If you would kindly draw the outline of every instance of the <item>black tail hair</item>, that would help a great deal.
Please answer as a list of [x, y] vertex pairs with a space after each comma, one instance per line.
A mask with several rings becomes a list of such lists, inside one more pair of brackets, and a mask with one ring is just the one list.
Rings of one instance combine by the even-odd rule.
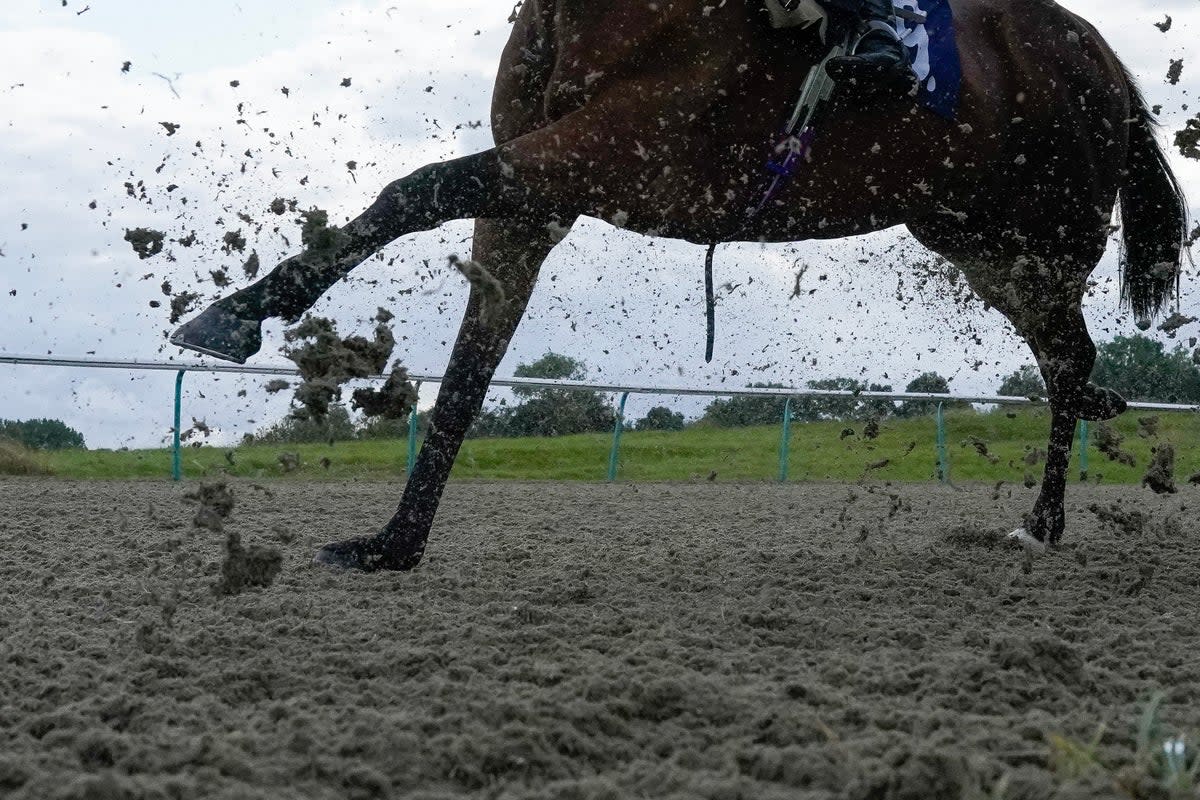
[[1184, 194], [1156, 137], [1158, 125], [1132, 75], [1123, 66], [1131, 97], [1131, 119], [1129, 123], [1129, 147], [1125, 178], [1120, 193], [1120, 208], [1123, 227], [1121, 302], [1129, 306], [1139, 319], [1154, 317], [1174, 293], [1178, 294], [1183, 259], [1187, 251], [1188, 208]]

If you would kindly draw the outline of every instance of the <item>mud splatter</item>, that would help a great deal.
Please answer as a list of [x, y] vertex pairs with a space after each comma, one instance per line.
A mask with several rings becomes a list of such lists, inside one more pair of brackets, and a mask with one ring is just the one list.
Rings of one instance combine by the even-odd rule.
[[336, 249], [346, 237], [337, 227], [328, 225], [328, 212], [317, 207], [300, 213], [301, 233], [301, 241], [309, 251], [328, 251]]
[[1149, 466], [1142, 480], [1142, 485], [1148, 487], [1157, 494], [1175, 494], [1178, 490], [1174, 479], [1175, 469], [1175, 450], [1172, 444], [1166, 443], [1161, 443], [1152, 450], [1153, 455]]
[[308, 315], [295, 327], [284, 332], [285, 340], [292, 345], [284, 348], [284, 354], [298, 366], [302, 380], [295, 393], [295, 400], [301, 406], [296, 415], [316, 420], [324, 419], [331, 403], [341, 398], [341, 386], [351, 380], [382, 374], [395, 344], [394, 335], [385, 324], [376, 325], [373, 341], [361, 336], [339, 337], [334, 322], [329, 319]]
[[299, 453], [284, 452], [279, 455], [277, 459], [284, 473], [290, 473], [298, 470], [301, 464], [301, 459]]
[[1100, 423], [1096, 429], [1096, 448], [1111, 460], [1131, 467], [1136, 466], [1136, 460], [1132, 454], [1122, 450], [1120, 446], [1124, 439], [1112, 426], [1106, 423]]
[[146, 260], [162, 252], [164, 244], [165, 233], [152, 229], [139, 227], [125, 230], [124, 240], [130, 243], [132, 248], [141, 260]]
[[185, 500], [196, 503], [198, 507], [192, 521], [193, 526], [219, 532], [223, 530], [224, 522], [232, 513], [235, 503], [234, 494], [225, 482], [203, 483], [193, 492], [184, 495]]
[[1184, 66], [1184, 59], [1170, 59], [1170, 63], [1167, 74], [1167, 82], [1171, 85], [1177, 85], [1181, 78]]
[[459, 271], [468, 281], [480, 297], [480, 319], [486, 326], [494, 320], [505, 303], [506, 297], [502, 284], [481, 264], [472, 260], [462, 261], [457, 255], [451, 255], [448, 262]]
[[963, 448], [969, 446], [973, 448], [977, 454], [993, 464], [998, 464], [1001, 459], [990, 452], [988, 443], [973, 436], [971, 436], [962, 443]]
[[242, 269], [245, 276], [249, 279], [253, 279], [257, 277], [261, 268], [260, 259], [257, 252], [253, 251], [244, 263]]
[[386, 419], [402, 419], [408, 416], [418, 399], [417, 389], [410, 380], [406, 369], [398, 361], [393, 364], [391, 373], [381, 389], [365, 388], [356, 389], [352, 394], [351, 408], [362, 411], [368, 417], [380, 417]]
[[243, 253], [247, 243], [240, 229], [235, 231], [227, 231], [224, 235], [222, 241], [222, 250], [228, 256], [234, 252]]
[[183, 316], [195, 309], [197, 302], [201, 296], [197, 293], [184, 291], [171, 296], [169, 321], [173, 324], [178, 323]]
[[273, 379], [265, 384], [264, 391], [269, 394], [274, 394], [286, 390], [292, 386], [289, 381], [281, 379]]
[[1158, 326], [1158, 330], [1165, 332], [1169, 338], [1175, 338], [1179, 329], [1197, 321], [1197, 317], [1186, 316], [1178, 312], [1174, 312]]
[[213, 588], [215, 594], [222, 595], [232, 595], [239, 594], [251, 588], [265, 588], [272, 584], [281, 571], [283, 559], [281, 553], [275, 548], [256, 545], [244, 547], [237, 532], [229, 531], [226, 536], [225, 547], [225, 557], [221, 565], [221, 576]]
[[1174, 143], [1183, 157], [1200, 160], [1200, 114], [1187, 121], [1183, 129], [1175, 133]]
[[1158, 437], [1159, 431], [1160, 417], [1156, 415], [1137, 418], [1138, 428], [1137, 433], [1139, 437], [1149, 439]]

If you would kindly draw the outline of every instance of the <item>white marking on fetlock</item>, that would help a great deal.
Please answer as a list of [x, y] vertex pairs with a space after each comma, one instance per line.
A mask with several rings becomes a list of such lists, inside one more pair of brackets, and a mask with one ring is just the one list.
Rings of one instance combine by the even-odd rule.
[[1024, 528], [1019, 528], [1007, 535], [1006, 539], [1018, 544], [1027, 552], [1031, 554], [1038, 555], [1044, 553], [1046, 547], [1044, 543], [1038, 540]]

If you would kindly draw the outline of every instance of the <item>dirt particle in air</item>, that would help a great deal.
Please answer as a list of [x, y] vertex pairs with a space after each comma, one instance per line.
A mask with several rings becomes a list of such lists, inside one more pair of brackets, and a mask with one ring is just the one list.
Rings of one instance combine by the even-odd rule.
[[234, 531], [229, 531], [226, 536], [225, 549], [225, 557], [221, 565], [221, 576], [213, 588], [217, 595], [231, 595], [238, 594], [250, 588], [269, 587], [280, 573], [283, 559], [281, 553], [276, 548], [253, 545], [247, 548], [243, 546], [239, 535]]
[[281, 379], [273, 379], [265, 384], [264, 391], [271, 395], [287, 389], [291, 386], [289, 381]]
[[252, 279], [256, 278], [260, 270], [261, 265], [259, 255], [253, 250], [243, 265], [243, 272], [248, 279]]
[[277, 459], [284, 473], [290, 473], [298, 470], [301, 464], [301, 460], [298, 453], [284, 452], [279, 455]]
[[148, 259], [162, 252], [165, 234], [156, 230], [140, 227], [125, 230], [124, 240], [130, 243], [134, 251], [141, 260]]
[[502, 284], [481, 264], [473, 260], [461, 261], [457, 255], [451, 255], [448, 262], [454, 267], [466, 278], [480, 298], [480, 319], [485, 325], [491, 323], [504, 305], [506, 297]]
[[228, 255], [236, 251], [240, 253], [245, 251], [246, 241], [240, 230], [236, 231], [227, 231], [223, 237], [223, 244], [222, 249]]
[[173, 136], [182, 126], [181, 124], [164, 121], [159, 123], [167, 132], [167, 136]]
[[170, 322], [173, 324], [179, 322], [180, 319], [195, 308], [197, 302], [200, 298], [199, 294], [192, 292], [184, 291], [172, 296], [170, 307]]
[[368, 417], [380, 417], [386, 419], [402, 419], [408, 416], [418, 398], [417, 390], [408, 377], [407, 370], [398, 362], [394, 362], [390, 376], [379, 390], [368, 388], [356, 389], [352, 395], [351, 407], [362, 412]]
[[1174, 338], [1180, 328], [1197, 321], [1197, 317], [1186, 316], [1178, 312], [1174, 312], [1165, 320], [1160, 325], [1158, 330], [1165, 332], [1169, 338]]
[[1181, 78], [1185, 60], [1181, 59], [1170, 59], [1170, 63], [1167, 74], [1167, 82], [1171, 85], [1177, 85]]
[[990, 452], [988, 443], [973, 436], [962, 442], [963, 447], [971, 446], [977, 454], [992, 464], [998, 464], [1001, 459]]
[[283, 198], [277, 196], [270, 204], [268, 208], [271, 213], [278, 215], [283, 215], [288, 209], [288, 202]]
[[1171, 28], [1173, 23], [1173, 18], [1169, 15], [1165, 15], [1165, 21], [1154, 23], [1154, 26], [1164, 33], [1168, 32]]
[[302, 380], [295, 393], [295, 399], [300, 406], [295, 415], [320, 421], [327, 415], [330, 404], [341, 397], [341, 386], [350, 380], [371, 377], [382, 373], [395, 346], [395, 339], [390, 329], [382, 323], [376, 326], [373, 339], [369, 340], [362, 336], [339, 337], [334, 322], [328, 319], [309, 315], [296, 327], [285, 331], [284, 336], [290, 346], [284, 348], [284, 354], [298, 366]]
[[1197, 117], [1187, 120], [1183, 129], [1175, 133], [1174, 143], [1183, 157], [1193, 159], [1200, 159], [1200, 115], [1195, 116]]
[[1102, 423], [1097, 426], [1096, 435], [1096, 446], [1099, 451], [1113, 461], [1132, 467], [1136, 466], [1136, 460], [1132, 454], [1122, 450], [1120, 446], [1124, 439], [1112, 426], [1106, 423]]
[[381, 324], [387, 324], [395, 319], [395, 314], [388, 310], [382, 307], [378, 307], [377, 312], [374, 318], [375, 321]]
[[1175, 467], [1175, 450], [1172, 444], [1166, 443], [1161, 443], [1151, 451], [1153, 453], [1150, 464], [1142, 480], [1142, 485], [1148, 487], [1157, 494], [1175, 494], [1178, 490], [1174, 479]]
[[302, 243], [311, 251], [328, 251], [336, 249], [344, 239], [344, 235], [337, 227], [328, 225], [328, 212], [315, 208], [300, 213], [301, 233]]
[[225, 288], [231, 285], [232, 282], [227, 273], [224, 269], [219, 269], [215, 270], [210, 270], [210, 276], [212, 281], [217, 288]]
[[224, 481], [215, 483], [203, 483], [194, 491], [184, 495], [184, 499], [197, 505], [197, 510], [193, 518], [193, 527], [203, 528], [219, 532], [223, 530], [224, 522], [231, 514], [235, 504], [234, 494]]
[[1138, 427], [1138, 437], [1147, 439], [1157, 438], [1159, 433], [1160, 417], [1156, 415], [1145, 417], [1140, 417], [1137, 419]]

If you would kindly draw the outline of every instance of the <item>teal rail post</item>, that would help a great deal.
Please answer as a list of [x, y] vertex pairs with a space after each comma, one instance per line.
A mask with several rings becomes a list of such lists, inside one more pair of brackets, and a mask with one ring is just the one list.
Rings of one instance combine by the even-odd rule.
[[943, 483], [949, 483], [950, 479], [945, 427], [944, 408], [943, 403], [939, 402], [936, 413], [937, 433], [937, 453], [939, 480]]
[[1081, 420], [1080, 425], [1080, 446], [1079, 454], [1080, 476], [1080, 481], [1086, 481], [1088, 477], [1089, 465], [1089, 426], [1087, 420]]
[[608, 467], [608, 482], [615, 482], [618, 470], [619, 450], [624, 424], [626, 402], [630, 393], [624, 393], [621, 397], [614, 427], [614, 432]]
[[[417, 451], [418, 411], [417, 402], [414, 402], [410, 415], [408, 423], [407, 459], [406, 464], [406, 471], [407, 475], [411, 475], [414, 469], [416, 461]], [[421, 385], [418, 381], [416, 388], [418, 399]]]
[[779, 468], [779, 482], [784, 483], [788, 481], [790, 458], [790, 431], [792, 419], [792, 398], [789, 397], [786, 402], [783, 414], [782, 436], [780, 445]]
[[181, 419], [182, 385], [186, 370], [179, 370], [176, 377], [174, 400], [174, 419], [172, 461], [172, 479], [177, 482], [182, 480], [181, 435]]

